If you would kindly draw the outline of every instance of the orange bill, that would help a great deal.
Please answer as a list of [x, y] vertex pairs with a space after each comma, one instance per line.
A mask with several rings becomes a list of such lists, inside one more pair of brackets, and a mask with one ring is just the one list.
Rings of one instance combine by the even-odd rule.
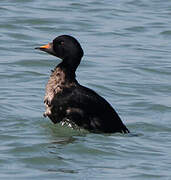
[[47, 49], [51, 48], [50, 43], [47, 44], [42, 46], [39, 48], [46, 49]]

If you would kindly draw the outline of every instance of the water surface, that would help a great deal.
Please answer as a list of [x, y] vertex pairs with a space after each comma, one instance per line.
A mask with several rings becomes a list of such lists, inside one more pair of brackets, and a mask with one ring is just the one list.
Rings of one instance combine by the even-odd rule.
[[[63, 1], [27, 0], [1, 0], [0, 5], [0, 80], [0, 110], [0, 179], [82, 179], [128, 179], [132, 180], [147, 179], [170, 179], [171, 155], [171, 83], [170, 79], [171, 73], [171, 53], [170, 49], [171, 35], [171, 1], [151, 0], [153, 1], [142, 0], [88, 1], [73, 1], [67, 0]], [[109, 134], [93, 134], [82, 131], [80, 132], [54, 125], [49, 120], [42, 117], [44, 110], [43, 100], [45, 85], [50, 74], [50, 70], [60, 61], [53, 57], [34, 50], [34, 47], [47, 43], [60, 34], [68, 34], [78, 38], [84, 50], [84, 57], [77, 71], [77, 78], [80, 83], [96, 91], [111, 103], [132, 133], [131, 135]]]

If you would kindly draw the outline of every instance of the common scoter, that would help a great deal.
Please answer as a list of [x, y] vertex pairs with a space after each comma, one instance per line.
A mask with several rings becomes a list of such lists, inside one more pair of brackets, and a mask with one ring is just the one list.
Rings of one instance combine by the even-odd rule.
[[53, 123], [57, 123], [61, 122], [65, 124], [69, 122], [69, 125], [74, 128], [76, 126], [97, 133], [113, 133], [117, 132], [124, 133], [129, 133], [129, 131], [125, 125], [122, 122], [120, 118], [116, 112], [108, 102], [104, 98], [100, 96], [94, 91], [88, 88], [81, 85], [77, 82], [75, 72], [80, 62], [83, 55], [83, 51], [80, 44], [74, 37], [67, 35], [62, 35], [57, 37], [50, 43], [46, 45], [36, 48], [42, 51], [44, 51], [57, 57], [63, 60], [57, 65], [53, 71], [48, 82], [46, 86], [46, 92], [45, 96], [44, 101], [46, 108], [44, 115], [49, 117]]

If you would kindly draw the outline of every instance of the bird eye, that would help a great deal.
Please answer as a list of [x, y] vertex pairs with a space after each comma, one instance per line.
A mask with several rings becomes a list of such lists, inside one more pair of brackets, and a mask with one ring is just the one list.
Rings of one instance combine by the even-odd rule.
[[59, 43], [60, 45], [64, 45], [64, 41], [60, 41]]

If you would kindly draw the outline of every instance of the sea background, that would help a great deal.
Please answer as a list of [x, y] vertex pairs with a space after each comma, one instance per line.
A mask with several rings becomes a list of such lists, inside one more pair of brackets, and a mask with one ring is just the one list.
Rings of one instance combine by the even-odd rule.
[[[38, 180], [59, 179], [89, 180], [90, 179], [111, 180], [115, 179], [120, 180], [171, 180], [171, 174], [171, 0], [165, 0], [93, 0], [78, 1], [67, 0], [0, 0], [0, 7], [0, 180], [16, 180], [34, 179]], [[77, 79], [81, 84], [93, 89], [110, 102], [131, 132], [129, 135], [115, 134], [95, 134], [82, 131], [78, 131], [52, 124], [48, 118], [43, 118], [44, 106], [43, 102], [45, 87], [51, 71], [60, 61], [54, 57], [34, 49], [35, 47], [46, 44], [57, 36], [64, 34], [72, 35], [78, 39], [84, 50], [84, 56], [77, 72]]]

